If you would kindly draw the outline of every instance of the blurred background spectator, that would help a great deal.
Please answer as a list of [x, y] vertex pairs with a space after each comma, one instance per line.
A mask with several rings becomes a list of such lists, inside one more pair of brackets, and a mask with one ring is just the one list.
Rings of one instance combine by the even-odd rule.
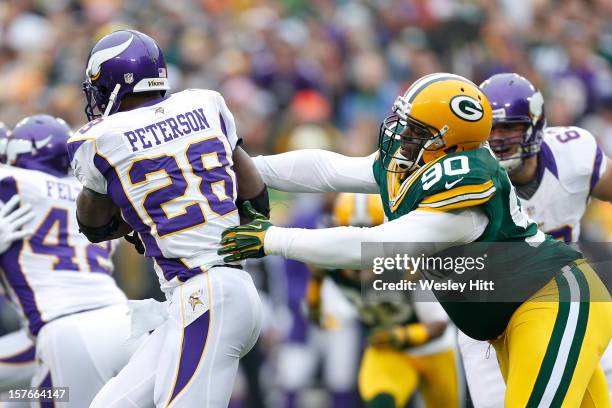
[[[325, 148], [351, 155], [364, 155], [374, 152], [381, 120], [388, 114], [394, 98], [420, 76], [441, 70], [463, 75], [478, 83], [492, 74], [507, 71], [519, 72], [540, 87], [545, 97], [549, 125], [579, 125], [591, 130], [608, 156], [612, 156], [612, 1], [602, 0], [171, 0], [2, 0], [0, 6], [0, 119], [12, 127], [24, 116], [42, 112], [60, 116], [76, 129], [85, 123], [84, 100], [80, 89], [89, 48], [103, 35], [120, 28], [135, 28], [154, 37], [165, 52], [173, 90], [195, 87], [220, 90], [236, 118], [238, 129], [250, 154], [268, 154], [302, 148]], [[160, 296], [151, 266], [126, 246], [121, 246], [116, 275], [130, 297]], [[243, 381], [242, 387], [263, 386], [266, 401], [283, 401], [275, 394], [273, 342], [282, 342], [291, 330], [269, 329], [259, 350], [272, 361], [256, 363], [265, 379]], [[325, 197], [298, 198], [274, 193], [273, 214], [277, 223], [290, 223], [305, 212], [322, 208]], [[584, 233], [598, 239], [612, 240], [612, 206], [598, 204]], [[248, 391], [241, 390], [235, 406], [249, 406]], [[326, 407], [324, 396], [314, 406]]]

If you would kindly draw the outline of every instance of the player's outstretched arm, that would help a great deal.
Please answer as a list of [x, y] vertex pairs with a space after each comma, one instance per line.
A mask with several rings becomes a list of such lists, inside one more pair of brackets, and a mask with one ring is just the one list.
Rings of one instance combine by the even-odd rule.
[[77, 198], [77, 220], [79, 224], [80, 231], [87, 237], [90, 242], [96, 243], [110, 240], [122, 237], [133, 230], [123, 219], [120, 214], [120, 210], [107, 195], [98, 193], [86, 187], [84, 187]]
[[603, 174], [595, 186], [592, 192], [592, 196], [598, 199], [605, 201], [612, 202], [612, 160], [604, 156], [605, 166]]
[[320, 192], [344, 192], [367, 193], [378, 193], [379, 189], [373, 174], [373, 165], [376, 154], [363, 157], [351, 157], [324, 150], [314, 149], [305, 149], [269, 156], [256, 156], [253, 160], [265, 183], [271, 188], [282, 191], [315, 193]]
[[[415, 211], [387, 223], [372, 228], [341, 227], [321, 229], [282, 228], [273, 226], [267, 217], [256, 213], [247, 205], [246, 211], [251, 213], [253, 221], [248, 224], [226, 229], [222, 235], [220, 254], [230, 255], [224, 258], [226, 262], [232, 262], [269, 255], [279, 255], [283, 257], [326, 268], [340, 268], [361, 269], [371, 266], [372, 259], [362, 259], [361, 243], [389, 243], [385, 248], [385, 254], [401, 253], [411, 255], [432, 254], [452, 246], [472, 242], [482, 234], [488, 224], [488, 217], [478, 208], [470, 208], [445, 212]], [[390, 243], [396, 243], [396, 248]]]

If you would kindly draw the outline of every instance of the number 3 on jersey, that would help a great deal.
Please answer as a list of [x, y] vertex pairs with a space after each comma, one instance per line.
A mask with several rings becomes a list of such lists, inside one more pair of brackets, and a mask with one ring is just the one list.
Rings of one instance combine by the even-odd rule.
[[[436, 163], [433, 166], [424, 172], [421, 178], [423, 185], [423, 190], [429, 190], [434, 185], [441, 180], [443, 175], [455, 176], [469, 173], [469, 164], [467, 156], [455, 156]], [[459, 178], [455, 181], [446, 184], [446, 190], [451, 188], [462, 178]]]
[[[199, 181], [199, 189], [210, 210], [218, 216], [224, 216], [236, 210], [234, 192], [234, 181], [229, 172], [230, 165], [228, 154], [222, 141], [217, 137], [211, 137], [189, 144], [183, 153], [189, 164], [189, 169], [182, 169], [175, 156], [166, 154], [153, 157], [136, 159], [131, 165], [128, 170], [129, 181], [134, 187], [147, 184], [153, 176], [160, 174], [167, 179], [166, 183], [158, 187], [148, 190], [144, 195], [142, 206], [151, 221], [156, 226], [158, 237], [163, 237], [204, 224], [206, 220], [200, 201], [192, 201], [184, 202], [189, 185], [188, 178], [190, 174], [196, 177]], [[174, 203], [180, 206], [179, 212], [169, 216], [168, 206]]]

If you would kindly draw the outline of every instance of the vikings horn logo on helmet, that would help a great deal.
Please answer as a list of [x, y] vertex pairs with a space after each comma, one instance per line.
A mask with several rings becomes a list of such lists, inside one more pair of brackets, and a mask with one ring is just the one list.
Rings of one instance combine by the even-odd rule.
[[115, 46], [95, 52], [90, 58], [86, 70], [86, 75], [95, 80], [100, 73], [102, 64], [107, 61], [117, 56], [123, 52], [129, 47], [132, 42], [134, 37], [130, 36], [126, 41], [116, 46]]

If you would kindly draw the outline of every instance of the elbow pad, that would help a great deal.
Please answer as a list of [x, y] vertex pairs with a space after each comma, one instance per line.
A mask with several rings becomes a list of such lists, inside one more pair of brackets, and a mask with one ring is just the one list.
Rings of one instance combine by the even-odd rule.
[[245, 218], [251, 218], [243, 211], [243, 203], [246, 201], [250, 201], [254, 209], [258, 212], [269, 218], [270, 214], [270, 207], [268, 191], [265, 184], [263, 189], [256, 197], [248, 199], [237, 199], [236, 204], [240, 217]]
[[79, 228], [79, 232], [83, 233], [87, 238], [90, 242], [95, 243], [106, 241], [108, 237], [112, 235], [118, 228], [119, 223], [116, 215], [106, 224], [102, 226], [96, 227], [90, 227], [83, 224], [79, 219], [77, 214], [77, 221]]

